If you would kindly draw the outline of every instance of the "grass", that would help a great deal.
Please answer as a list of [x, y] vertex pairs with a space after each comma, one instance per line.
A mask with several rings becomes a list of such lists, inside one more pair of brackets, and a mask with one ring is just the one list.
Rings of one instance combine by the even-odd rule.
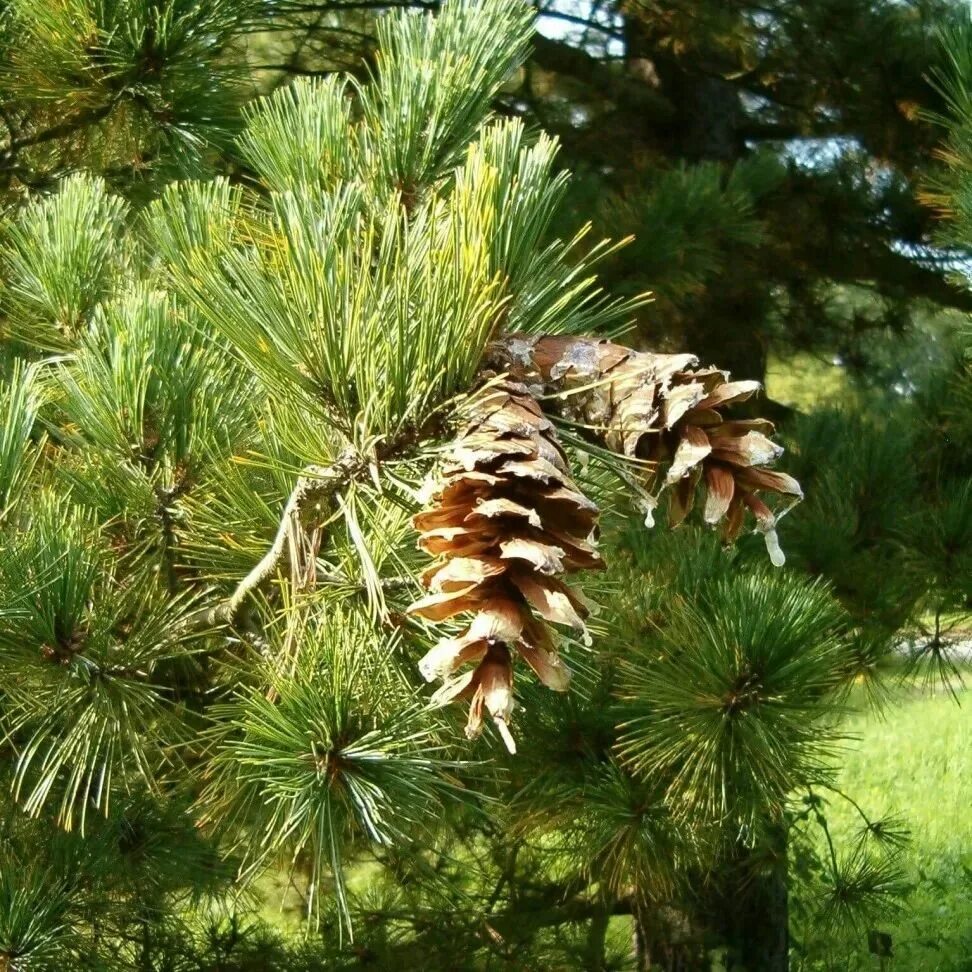
[[854, 395], [853, 386], [843, 367], [821, 357], [807, 353], [800, 353], [783, 358], [771, 356], [767, 364], [766, 375], [766, 393], [772, 400], [802, 411], [807, 411], [831, 404], [845, 402]]
[[[960, 690], [958, 703], [944, 691], [930, 695], [906, 688], [899, 699], [881, 714], [863, 710], [849, 717], [847, 728], [856, 738], [854, 748], [846, 754], [841, 773], [841, 788], [873, 815], [901, 814], [913, 837], [906, 851], [907, 875], [913, 887], [906, 909], [883, 929], [893, 937], [895, 958], [885, 968], [899, 972], [972, 972], [972, 692]], [[832, 812], [835, 837], [848, 836], [859, 821], [834, 800]], [[883, 968], [876, 963], [862, 967]], [[966, 688], [972, 685], [967, 672]]]

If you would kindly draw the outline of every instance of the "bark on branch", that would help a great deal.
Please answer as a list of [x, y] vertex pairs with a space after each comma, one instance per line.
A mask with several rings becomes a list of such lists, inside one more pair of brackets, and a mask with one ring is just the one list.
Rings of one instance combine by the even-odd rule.
[[186, 622], [187, 627], [209, 627], [232, 621], [248, 597], [271, 577], [289, 549], [295, 549], [296, 540], [313, 510], [316, 519], [320, 519], [322, 505], [329, 506], [338, 491], [354, 479], [367, 466], [361, 457], [348, 451], [329, 466], [310, 465], [303, 470], [286, 504], [273, 542], [262, 558], [239, 583], [229, 598], [213, 606], [190, 615]]
[[103, 106], [81, 112], [54, 126], [19, 138], [14, 136], [12, 132], [10, 139], [6, 145], [0, 146], [0, 164], [6, 169], [19, 151], [72, 135], [83, 128], [96, 124], [104, 119], [112, 112], [119, 102], [121, 96], [119, 93]]

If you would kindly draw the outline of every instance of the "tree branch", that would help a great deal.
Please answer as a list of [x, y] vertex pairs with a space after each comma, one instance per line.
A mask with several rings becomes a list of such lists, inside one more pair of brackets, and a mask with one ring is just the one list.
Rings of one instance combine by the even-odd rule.
[[338, 491], [349, 483], [367, 467], [366, 463], [354, 453], [345, 452], [330, 466], [309, 465], [301, 474], [286, 504], [273, 542], [262, 558], [239, 583], [229, 598], [212, 607], [203, 609], [190, 615], [184, 623], [186, 627], [208, 627], [232, 621], [248, 597], [254, 592], [273, 574], [286, 552], [289, 543], [298, 533], [308, 512], [312, 507], [331, 502]]
[[253, 66], [252, 70], [257, 71], [274, 71], [281, 72], [288, 75], [314, 77], [321, 77], [339, 72], [331, 68], [318, 68], [314, 69], [304, 68], [293, 64], [281, 63], [274, 64], [258, 64]]
[[590, 18], [557, 10], [553, 8], [540, 8], [537, 15], [543, 18], [565, 22], [593, 31], [598, 32], [614, 39], [624, 39], [623, 31], [613, 26], [602, 23]]
[[894, 298], [904, 294], [922, 297], [942, 306], [956, 309], [967, 313], [972, 311], [972, 293], [954, 285], [942, 274], [922, 266], [919, 262], [893, 250], [883, 241], [877, 241], [872, 245], [858, 245], [850, 259], [844, 250], [818, 251], [816, 264], [820, 273], [835, 281], [847, 283], [870, 284], [876, 292]]
[[644, 82], [622, 74], [609, 63], [597, 58], [578, 48], [548, 38], [536, 33], [533, 38], [533, 61], [545, 70], [571, 77], [590, 86], [594, 92], [616, 103], [619, 107], [636, 113], [643, 121], [661, 122], [670, 119], [674, 110], [668, 99]]
[[31, 147], [71, 135], [82, 128], [103, 120], [114, 109], [120, 97], [116, 96], [108, 103], [98, 108], [83, 112], [59, 124], [19, 139], [13, 139], [0, 151], [0, 156], [4, 162], [10, 159], [17, 152], [24, 148]]
[[376, 11], [405, 8], [437, 12], [441, 5], [440, 0], [346, 0], [323, 0], [323, 2], [301, 2], [301, 0], [293, 0], [293, 2], [279, 3], [274, 11], [279, 14], [310, 13], [341, 13], [349, 11]]

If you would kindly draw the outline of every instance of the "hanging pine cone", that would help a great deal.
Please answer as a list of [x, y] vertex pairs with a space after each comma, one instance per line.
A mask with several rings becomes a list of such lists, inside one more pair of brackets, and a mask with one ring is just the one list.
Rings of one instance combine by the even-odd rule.
[[[441, 639], [420, 662], [420, 671], [427, 680], [444, 679], [434, 699], [442, 703], [461, 698], [470, 700], [467, 736], [479, 734], [486, 708], [511, 753], [516, 749], [508, 724], [512, 707], [513, 649], [546, 685], [557, 692], [566, 690], [570, 673], [559, 658], [548, 623], [563, 624], [583, 633], [587, 610], [581, 597], [558, 578], [561, 574], [602, 566], [592, 542], [598, 511], [572, 481], [552, 424], [522, 384], [506, 381], [493, 386], [474, 408], [470, 421], [447, 454], [440, 476], [428, 492], [428, 509], [412, 518], [422, 549], [438, 558], [421, 576], [429, 595], [411, 606], [408, 612], [436, 622], [472, 612], [472, 622], [460, 635]], [[475, 665], [457, 676], [460, 667]]]
[[773, 563], [784, 562], [776, 537], [776, 516], [757, 493], [774, 493], [789, 498], [790, 505], [803, 497], [798, 482], [786, 474], [762, 468], [781, 456], [783, 449], [768, 438], [774, 426], [766, 420], [726, 420], [722, 413], [726, 407], [749, 398], [760, 386], [754, 381], [730, 382], [726, 373], [714, 368], [697, 369], [695, 356], [639, 352], [605, 340], [562, 336], [510, 335], [492, 345], [488, 364], [524, 383], [534, 395], [553, 395], [558, 413], [619, 454], [645, 462], [649, 479], [660, 489], [674, 486], [669, 509], [672, 523], [677, 525], [691, 510], [699, 487], [705, 493], [704, 520], [711, 525], [721, 524], [724, 537], [731, 541], [741, 532], [747, 508], [754, 514], [758, 530], [764, 533]]

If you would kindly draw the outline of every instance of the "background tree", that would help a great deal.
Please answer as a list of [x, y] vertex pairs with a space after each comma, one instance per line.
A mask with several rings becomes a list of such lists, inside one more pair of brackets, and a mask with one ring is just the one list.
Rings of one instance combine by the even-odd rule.
[[[917, 198], [938, 134], [923, 112], [943, 107], [930, 75], [942, 64], [937, 27], [964, 14], [962, 5], [948, 2], [880, 3], [840, 0], [749, 4], [695, 1], [575, 3], [551, 0], [535, 4], [543, 27], [519, 81], [504, 92], [502, 110], [536, 121], [562, 139], [564, 162], [575, 174], [560, 230], [593, 218], [598, 230], [613, 237], [633, 232], [637, 240], [601, 269], [611, 288], [632, 294], [651, 290], [656, 300], [640, 316], [641, 334], [654, 347], [692, 347], [707, 360], [718, 360], [740, 377], [764, 378], [770, 356], [800, 351], [840, 358], [846, 368], [879, 386], [900, 376], [875, 371], [875, 336], [921, 332], [925, 307], [969, 309], [967, 294], [947, 281], [950, 255], [933, 246], [934, 218]], [[253, 61], [276, 66], [265, 82], [276, 85], [289, 74], [319, 73], [348, 63], [356, 42], [367, 55], [372, 5], [287, 3], [264, 9]], [[274, 55], [261, 58], [265, 41]], [[909, 370], [901, 357], [894, 370]]]
[[[537, 111], [559, 131], [585, 173], [605, 225], [638, 227], [639, 243], [619, 256], [616, 283], [647, 282], [660, 299], [642, 325], [653, 340], [678, 336], [743, 376], [763, 378], [768, 354], [793, 349], [839, 355], [847, 367], [866, 373], [872, 362], [868, 338], [877, 331], [908, 332], [923, 301], [965, 309], [966, 295], [943, 280], [942, 256], [931, 245], [932, 220], [915, 197], [938, 135], [921, 114], [942, 104], [928, 76], [941, 59], [936, 27], [963, 12], [949, 3], [859, 3], [854, 0], [771, 4], [676, 2], [593, 5], [595, 24], [584, 25], [587, 57], [565, 53], [557, 41], [542, 41], [536, 50], [540, 75], [553, 78], [552, 101], [562, 85], [574, 85], [587, 112], [571, 112], [569, 95], [559, 116], [544, 114], [545, 98], [536, 98]], [[857, 296], [848, 312], [847, 294]]]

